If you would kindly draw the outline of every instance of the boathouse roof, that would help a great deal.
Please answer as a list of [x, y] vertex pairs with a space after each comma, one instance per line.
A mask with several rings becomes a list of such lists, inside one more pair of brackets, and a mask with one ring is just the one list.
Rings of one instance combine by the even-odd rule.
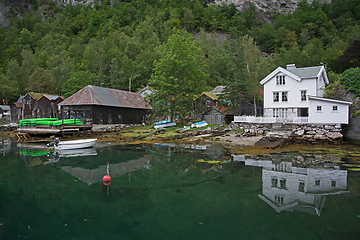
[[121, 107], [130, 108], [147, 109], [151, 109], [151, 107], [144, 99], [140, 94], [121, 90], [101, 87], [98, 86], [88, 85], [77, 92], [59, 104], [59, 105], [63, 106], [78, 105], [95, 105], [104, 106]]

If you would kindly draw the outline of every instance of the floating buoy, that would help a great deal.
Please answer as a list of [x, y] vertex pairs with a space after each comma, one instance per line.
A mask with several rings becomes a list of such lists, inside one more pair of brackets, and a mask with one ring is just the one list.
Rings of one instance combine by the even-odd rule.
[[106, 174], [103, 178], [103, 183], [105, 186], [109, 186], [111, 182], [111, 178], [109, 174], [109, 163], [107, 163], [107, 176]]
[[110, 182], [111, 180], [111, 179], [110, 175], [106, 175], [103, 177], [103, 181], [106, 182]]

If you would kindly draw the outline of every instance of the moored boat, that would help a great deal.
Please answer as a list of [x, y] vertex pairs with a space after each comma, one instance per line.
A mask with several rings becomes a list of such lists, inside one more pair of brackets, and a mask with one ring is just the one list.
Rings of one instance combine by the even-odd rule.
[[97, 140], [98, 139], [84, 139], [74, 140], [64, 141], [60, 141], [59, 138], [55, 138], [55, 139], [52, 143], [48, 144], [48, 147], [54, 146], [55, 149], [66, 150], [77, 149], [93, 147]]
[[158, 123], [153, 127], [156, 129], [168, 127], [176, 126], [176, 123], [172, 121], [168, 120], [165, 121], [163, 121]]
[[192, 127], [195, 128], [193, 127], [197, 128], [206, 126], [209, 124], [205, 121], [201, 121], [201, 122], [194, 123], [190, 126]]

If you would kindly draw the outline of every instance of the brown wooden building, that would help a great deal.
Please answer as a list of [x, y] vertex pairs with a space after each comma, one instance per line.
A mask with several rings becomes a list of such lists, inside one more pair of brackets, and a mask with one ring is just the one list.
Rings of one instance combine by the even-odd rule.
[[42, 94], [40, 93], [38, 93], [30, 92], [26, 94], [22, 100], [22, 119], [27, 119], [36, 118], [37, 116], [37, 110], [35, 109], [35, 105], [38, 98], [40, 98]]
[[145, 101], [141, 95], [137, 93], [89, 85], [88, 85], [59, 104], [60, 105], [63, 119], [71, 119], [78, 118], [86, 124], [116, 124], [120, 123], [129, 124], [136, 124], [144, 122], [152, 107]]
[[64, 98], [60, 96], [49, 95], [47, 94], [43, 94], [37, 101], [35, 104], [36, 111], [37, 113], [37, 117], [42, 118], [59, 118], [61, 117], [60, 110], [57, 105], [63, 101], [64, 101]]

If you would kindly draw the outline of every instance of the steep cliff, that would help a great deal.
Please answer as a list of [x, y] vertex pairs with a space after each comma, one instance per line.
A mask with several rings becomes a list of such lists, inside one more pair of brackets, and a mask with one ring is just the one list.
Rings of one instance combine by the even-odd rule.
[[[255, 9], [259, 11], [259, 18], [265, 21], [269, 21], [271, 14], [283, 12], [284, 13], [290, 13], [296, 10], [297, 4], [302, 0], [209, 0], [208, 3], [221, 4], [229, 4], [233, 3], [239, 11], [243, 11], [250, 7], [251, 2], [255, 5]], [[34, 10], [30, 0], [4, 0], [0, 2], [0, 27], [9, 27], [9, 22], [7, 18], [6, 13], [10, 10], [16, 13], [20, 18], [22, 13]], [[94, 2], [101, 2], [104, 0], [51, 0], [57, 4], [64, 5], [71, 3], [74, 4], [94, 4]], [[320, 2], [331, 2], [331, 0], [320, 0]], [[110, 0], [110, 4], [111, 3], [119, 0]], [[314, 0], [308, 0], [309, 4]]]

